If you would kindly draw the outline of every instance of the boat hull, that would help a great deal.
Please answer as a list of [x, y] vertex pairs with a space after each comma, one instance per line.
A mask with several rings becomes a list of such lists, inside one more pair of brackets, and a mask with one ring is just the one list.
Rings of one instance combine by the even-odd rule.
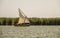
[[21, 24], [15, 24], [15, 26], [30, 26], [30, 24], [28, 23], [25, 23]]

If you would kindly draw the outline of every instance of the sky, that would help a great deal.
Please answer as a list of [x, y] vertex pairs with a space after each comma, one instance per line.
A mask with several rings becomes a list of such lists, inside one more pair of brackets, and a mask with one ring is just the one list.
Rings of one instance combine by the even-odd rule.
[[60, 17], [60, 0], [0, 0], [0, 17], [19, 17], [18, 7], [19, 8], [24, 12], [24, 14], [28, 17], [33, 17], [46, 18], [53, 18]]

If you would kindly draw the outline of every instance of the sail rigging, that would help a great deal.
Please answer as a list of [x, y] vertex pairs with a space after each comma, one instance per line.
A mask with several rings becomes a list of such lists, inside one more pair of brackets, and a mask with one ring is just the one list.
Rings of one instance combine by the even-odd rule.
[[20, 15], [19, 19], [18, 24], [27, 23], [29, 23], [29, 20], [28, 20], [26, 15], [19, 9], [21, 8], [18, 8], [19, 12], [19, 17]]

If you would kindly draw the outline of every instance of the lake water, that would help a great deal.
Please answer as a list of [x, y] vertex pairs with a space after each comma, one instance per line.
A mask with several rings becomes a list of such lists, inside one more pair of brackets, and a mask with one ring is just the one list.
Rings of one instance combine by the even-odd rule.
[[11, 26], [0, 26], [0, 38], [60, 38], [60, 26], [51, 26], [53, 25], [49, 26], [34, 26], [30, 25], [32, 26], [21, 27]]

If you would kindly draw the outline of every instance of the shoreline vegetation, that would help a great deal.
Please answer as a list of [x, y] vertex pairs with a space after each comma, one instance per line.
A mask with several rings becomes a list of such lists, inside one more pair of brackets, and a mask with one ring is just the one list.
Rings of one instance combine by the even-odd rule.
[[[60, 25], [60, 18], [28, 18], [30, 22], [30, 25]], [[0, 25], [13, 25], [17, 24], [17, 23], [19, 19], [20, 18], [10, 18], [0, 17]]]

